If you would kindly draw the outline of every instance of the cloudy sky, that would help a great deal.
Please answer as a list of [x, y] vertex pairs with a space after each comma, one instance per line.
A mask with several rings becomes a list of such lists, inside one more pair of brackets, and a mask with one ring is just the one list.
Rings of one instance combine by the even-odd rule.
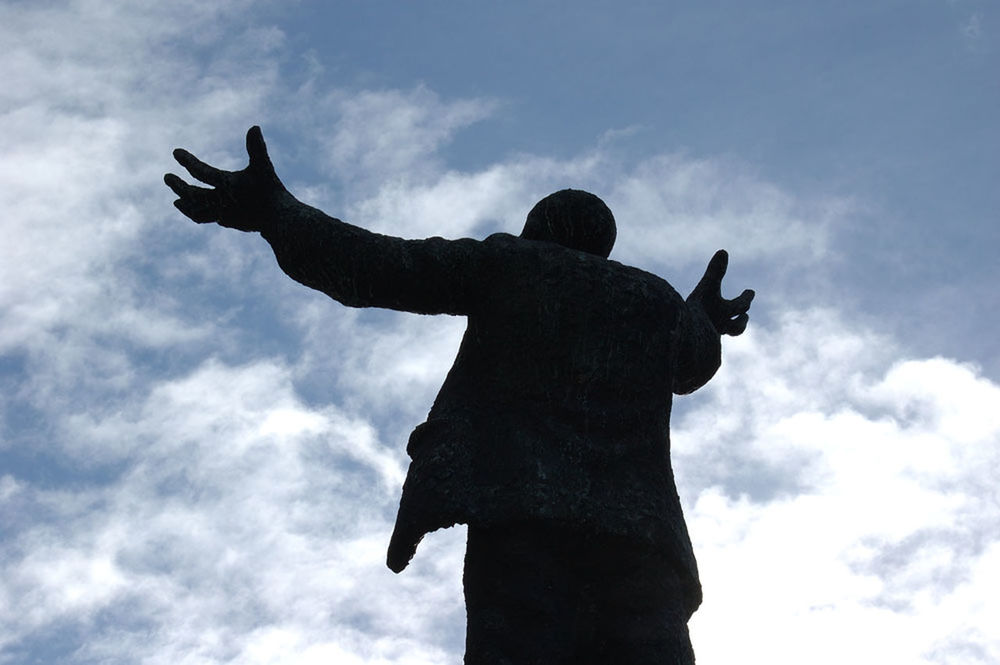
[[353, 223], [400, 236], [479, 237], [518, 229], [534, 201], [564, 186], [591, 190], [609, 202], [620, 227], [613, 258], [658, 273], [685, 294], [720, 246], [732, 253], [726, 294], [756, 288], [749, 332], [726, 343], [723, 369], [707, 388], [675, 402], [673, 458], [705, 589], [705, 603], [690, 624], [699, 663], [983, 664], [1000, 662], [1000, 303], [996, 296], [1000, 157], [1000, 6], [987, 0], [613, 2], [182, 1], [164, 2], [7, 0], [0, 10], [0, 663], [261, 663], [458, 664], [465, 644], [461, 578], [464, 527], [432, 534], [403, 575], [388, 572], [383, 560], [406, 464], [405, 437], [423, 419], [456, 352], [464, 321], [348, 309], [285, 278], [259, 236], [192, 224], [175, 211], [161, 179], [178, 145], [223, 168], [243, 167], [245, 129], [260, 123], [279, 173], [297, 197]]

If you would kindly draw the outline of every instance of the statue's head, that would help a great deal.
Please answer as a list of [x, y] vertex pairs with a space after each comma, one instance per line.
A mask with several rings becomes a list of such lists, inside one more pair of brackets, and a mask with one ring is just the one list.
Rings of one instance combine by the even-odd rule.
[[611, 211], [599, 197], [581, 190], [566, 189], [554, 193], [542, 199], [530, 211], [520, 237], [527, 239], [553, 242], [574, 249], [607, 258], [613, 246], [616, 236], [616, 225]]

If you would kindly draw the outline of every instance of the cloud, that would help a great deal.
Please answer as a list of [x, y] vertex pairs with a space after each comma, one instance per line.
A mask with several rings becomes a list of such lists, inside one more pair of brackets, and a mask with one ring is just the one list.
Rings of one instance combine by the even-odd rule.
[[970, 46], [974, 46], [978, 44], [982, 38], [983, 31], [982, 22], [982, 15], [977, 12], [972, 14], [961, 24], [960, 29], [963, 37]]
[[366, 178], [380, 183], [401, 178], [421, 180], [436, 175], [441, 147], [460, 129], [489, 116], [495, 105], [486, 100], [472, 99], [445, 102], [425, 87], [420, 86], [407, 93], [398, 90], [362, 91], [355, 94], [333, 93], [333, 105], [338, 119], [334, 133], [325, 141], [327, 152], [324, 156], [331, 172], [337, 174], [350, 174], [354, 178]]
[[[245, 18], [254, 3], [176, 3], [148, 8], [126, 3], [81, 2], [2, 6], [4, 135], [0, 137], [0, 206], [6, 239], [0, 269], [0, 377], [4, 391], [0, 453], [0, 662], [299, 662], [434, 663], [459, 660], [463, 642], [462, 529], [433, 534], [404, 575], [394, 577], [382, 563], [403, 470], [405, 434], [424, 416], [457, 348], [464, 322], [345, 309], [283, 277], [261, 238], [185, 223], [159, 180], [178, 144], [227, 169], [243, 166], [243, 128], [265, 122], [273, 155], [297, 194], [356, 223], [408, 237], [518, 232], [529, 207], [545, 194], [568, 185], [594, 190], [611, 204], [622, 230], [615, 257], [685, 281], [718, 246], [734, 246], [764, 284], [800, 288], [802, 269], [836, 253], [838, 229], [854, 202], [793, 196], [737, 162], [667, 153], [630, 163], [604, 141], [567, 158], [511, 154], [472, 172], [449, 170], [443, 150], [457, 131], [496, 112], [495, 99], [445, 99], [424, 86], [405, 90], [320, 90], [319, 75], [283, 76], [290, 49], [281, 32]], [[897, 342], [857, 326], [844, 311], [801, 308], [762, 300], [748, 335], [728, 342], [725, 368], [703, 393], [678, 402], [674, 441], [677, 472], [703, 569], [708, 601], [693, 623], [700, 662], [728, 662], [747, 653], [768, 653], [774, 663], [859, 658], [852, 645], [863, 642], [871, 660], [995, 659], [997, 544], [995, 385], [966, 365], [942, 358], [902, 359]]]
[[3, 39], [11, 56], [0, 64], [5, 131], [0, 141], [0, 198], [6, 242], [0, 264], [0, 353], [25, 359], [30, 380], [21, 385], [17, 397], [33, 404], [51, 404], [75, 390], [75, 397], [127, 389], [138, 372], [124, 349], [137, 347], [154, 352], [173, 345], [207, 337], [211, 329], [202, 322], [186, 321], [181, 308], [168, 294], [150, 292], [144, 262], [175, 243], [163, 222], [170, 214], [160, 178], [170, 151], [167, 136], [214, 135], [219, 127], [260, 106], [264, 89], [273, 84], [273, 66], [266, 57], [274, 42], [252, 28], [237, 36], [252, 39], [253, 44], [235, 39], [202, 61], [170, 44], [191, 35], [199, 39], [221, 34], [212, 22], [230, 18], [244, 3], [215, 3], [208, 9], [189, 2], [142, 10], [127, 3], [54, 3], [42, 8], [20, 4], [5, 5], [2, 10]]
[[622, 249], [634, 262], [660, 266], [683, 264], [695, 257], [708, 257], [718, 247], [733, 247], [743, 260], [772, 260], [779, 257], [790, 266], [812, 264], [827, 256], [834, 224], [848, 215], [851, 207], [848, 201], [831, 199], [812, 201], [798, 199], [756, 176], [744, 165], [717, 159], [690, 159], [675, 154], [650, 158], [638, 166], [633, 173], [617, 182], [612, 198], [618, 201], [615, 211], [629, 225], [621, 235]]
[[[384, 549], [404, 463], [397, 443], [382, 440], [374, 426], [333, 406], [310, 407], [296, 394], [293, 369], [273, 360], [232, 367], [209, 360], [188, 376], [160, 384], [138, 405], [112, 417], [72, 420], [78, 442], [66, 452], [82, 463], [113, 465], [117, 480], [102, 487], [40, 489], [6, 475], [0, 484], [5, 516], [31, 514], [35, 520], [4, 526], [17, 537], [4, 543], [4, 622], [16, 648], [47, 638], [57, 626], [82, 625], [90, 634], [86, 655], [164, 663], [195, 655], [209, 662], [232, 659], [261, 662], [335, 655], [351, 662], [432, 662], [457, 658], [461, 650], [461, 530], [432, 535], [406, 575], [394, 577], [383, 568]], [[985, 405], [995, 403], [1000, 389], [967, 366], [940, 358], [894, 362], [871, 334], [851, 329], [832, 311], [791, 312], [772, 330], [758, 326], [729, 345], [723, 372], [674, 419], [675, 465], [703, 575], [707, 600], [692, 624], [700, 662], [729, 662], [738, 653], [769, 653], [775, 662], [830, 662], [850, 656], [857, 662], [875, 662], [893, 654], [910, 662], [935, 662], [933, 654], [979, 653], [987, 663], [998, 647], [989, 630], [1000, 611], [989, 591], [995, 576], [1000, 513], [990, 469], [996, 469], [1000, 426]], [[740, 473], [747, 466], [795, 481], [783, 491], [759, 491], [760, 478]]]
[[[775, 329], [758, 326], [728, 345], [722, 373], [674, 422], [674, 460], [705, 587], [706, 602], [692, 624], [700, 662], [731, 662], [738, 654], [767, 653], [771, 662], [881, 662], [888, 658], [904, 662], [938, 662], [947, 653], [980, 653], [985, 664], [1000, 655], [1000, 644], [989, 629], [1000, 617], [1000, 607], [987, 591], [1000, 541], [1000, 500], [991, 475], [1000, 461], [1000, 420], [988, 405], [1000, 402], [1000, 387], [977, 374], [975, 368], [943, 358], [893, 360], [892, 349], [869, 333], [848, 327], [836, 312], [820, 310], [786, 315]], [[727, 641], [715, 636], [729, 630]]]
[[[436, 626], [443, 616], [460, 625], [460, 545], [443, 554], [430, 547], [424, 560], [401, 584], [384, 566], [385, 549], [403, 470], [400, 448], [383, 446], [370, 424], [344, 415], [334, 407], [311, 411], [295, 396], [288, 369], [269, 362], [232, 368], [209, 361], [189, 376], [159, 385], [137, 409], [102, 419], [73, 418], [77, 441], [66, 452], [81, 463], [114, 465], [115, 481], [98, 487], [41, 489], [3, 477], [4, 516], [22, 511], [35, 516], [31, 523], [12, 524], [3, 545], [3, 622], [9, 650], [44, 641], [55, 627], [72, 625], [90, 633], [80, 657], [106, 657], [147, 662], [176, 662], [192, 655], [214, 662], [271, 653], [286, 659], [340, 650], [360, 659], [393, 652], [392, 662], [433, 662], [440, 652], [426, 636], [443, 632]], [[367, 637], [382, 635], [373, 648]], [[398, 618], [398, 606], [411, 608]]]
[[446, 172], [426, 185], [402, 180], [384, 182], [375, 195], [349, 204], [341, 216], [362, 225], [405, 237], [440, 235], [445, 237], [478, 236], [497, 231], [518, 234], [528, 211], [542, 196], [566, 187], [588, 189], [603, 197], [617, 216], [619, 235], [614, 257], [657, 270], [673, 270], [707, 259], [718, 247], [735, 247], [746, 261], [782, 260], [789, 270], [827, 258], [836, 225], [851, 214], [853, 203], [841, 199], [797, 200], [774, 185], [752, 175], [746, 166], [721, 160], [686, 158], [680, 155], [660, 155], [633, 165], [623, 165], [611, 151], [598, 147], [564, 160], [521, 154], [475, 173]]

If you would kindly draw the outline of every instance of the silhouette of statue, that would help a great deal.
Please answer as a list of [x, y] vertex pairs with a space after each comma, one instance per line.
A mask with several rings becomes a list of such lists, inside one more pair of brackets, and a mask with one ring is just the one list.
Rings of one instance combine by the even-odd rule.
[[296, 200], [278, 180], [257, 126], [247, 132], [248, 167], [235, 173], [219, 170], [178, 149], [173, 156], [196, 178], [213, 188], [193, 187], [171, 173], [164, 180], [179, 198], [174, 205], [192, 220], [260, 233], [271, 244], [281, 268], [292, 278], [349, 306], [466, 316], [469, 324], [457, 356], [426, 421], [412, 433], [406, 450], [412, 458], [388, 550], [387, 565], [398, 573], [406, 567], [425, 533], [460, 522], [469, 525], [464, 580], [468, 619], [466, 664], [694, 663], [686, 623], [702, 600], [697, 568], [675, 487], [669, 456], [669, 418], [673, 393], [688, 394], [706, 383], [720, 366], [720, 336], [742, 334], [753, 293], [749, 289], [733, 300], [722, 299], [720, 287], [728, 263], [725, 251], [716, 252], [699, 284], [685, 300], [662, 278], [607, 258], [617, 235], [612, 213], [596, 195], [567, 189], [544, 198], [530, 212], [520, 237], [499, 232], [483, 240], [406, 240], [376, 234], [342, 222]]

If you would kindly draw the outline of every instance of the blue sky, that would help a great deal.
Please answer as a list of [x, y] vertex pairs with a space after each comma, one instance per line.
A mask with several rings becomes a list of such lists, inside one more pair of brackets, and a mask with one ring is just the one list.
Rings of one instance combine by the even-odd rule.
[[226, 169], [244, 165], [243, 132], [260, 123], [279, 173], [296, 196], [344, 219], [394, 235], [459, 237], [518, 231], [533, 202], [563, 186], [589, 189], [609, 202], [620, 227], [613, 258], [657, 273], [687, 293], [716, 248], [731, 251], [727, 293], [756, 288], [749, 332], [726, 343], [723, 368], [707, 388], [675, 402], [672, 457], [707, 596], [690, 626], [699, 664], [764, 660], [775, 663], [992, 663], [1000, 659], [1000, 496], [1000, 353], [995, 340], [1000, 153], [997, 5], [982, 1], [684, 3], [176, 2], [154, 7], [107, 1], [0, 4], [0, 225], [0, 663], [460, 663], [465, 635], [460, 576], [465, 532], [460, 527], [428, 536], [410, 569], [396, 577], [382, 563], [404, 471], [406, 435], [424, 417], [462, 337], [462, 320], [350, 310], [285, 278], [259, 236], [192, 224], [176, 213], [161, 179], [178, 145]]

